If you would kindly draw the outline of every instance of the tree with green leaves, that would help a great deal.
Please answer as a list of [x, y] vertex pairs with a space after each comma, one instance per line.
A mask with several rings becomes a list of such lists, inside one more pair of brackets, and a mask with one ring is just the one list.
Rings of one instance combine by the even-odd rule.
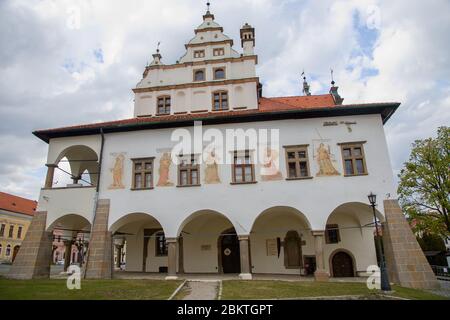
[[400, 181], [398, 191], [400, 203], [405, 213], [410, 219], [414, 221], [413, 227], [414, 231], [423, 233], [434, 234], [446, 237], [450, 236], [450, 222], [449, 218], [450, 210], [450, 140], [450, 127], [443, 126], [439, 128], [435, 139], [431, 138], [421, 140], [417, 140], [413, 143], [409, 161], [405, 163], [399, 175]]

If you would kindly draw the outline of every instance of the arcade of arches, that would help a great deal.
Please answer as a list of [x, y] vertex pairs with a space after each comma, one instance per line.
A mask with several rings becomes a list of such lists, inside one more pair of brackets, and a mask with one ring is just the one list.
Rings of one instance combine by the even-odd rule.
[[365, 275], [368, 266], [377, 263], [375, 254], [374, 231], [370, 208], [364, 204], [350, 203], [336, 208], [329, 216], [326, 230], [313, 231], [306, 217], [299, 211], [290, 207], [276, 207], [265, 210], [256, 219], [248, 235], [238, 235], [233, 224], [224, 214], [211, 210], [198, 211], [189, 216], [180, 226], [177, 238], [165, 238], [163, 227], [154, 217], [145, 213], [134, 213], [126, 215], [113, 224], [110, 229], [113, 235], [115, 270], [138, 272], [166, 273], [171, 277], [181, 274], [201, 273], [238, 274], [245, 279], [251, 278], [251, 274], [286, 274], [308, 276], [315, 275], [317, 280], [325, 280], [328, 276], [341, 277], [351, 277]]

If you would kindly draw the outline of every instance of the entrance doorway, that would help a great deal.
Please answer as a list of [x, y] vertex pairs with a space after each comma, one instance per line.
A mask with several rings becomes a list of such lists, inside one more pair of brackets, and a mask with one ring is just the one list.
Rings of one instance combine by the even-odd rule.
[[340, 252], [335, 253], [332, 258], [332, 264], [333, 276], [336, 277], [353, 277], [354, 275], [354, 271], [353, 260], [351, 256], [347, 253], [343, 251], [338, 251]]
[[236, 233], [235, 229], [231, 228], [223, 232], [219, 237], [219, 265], [221, 265], [223, 273], [240, 273], [240, 257], [239, 240]]

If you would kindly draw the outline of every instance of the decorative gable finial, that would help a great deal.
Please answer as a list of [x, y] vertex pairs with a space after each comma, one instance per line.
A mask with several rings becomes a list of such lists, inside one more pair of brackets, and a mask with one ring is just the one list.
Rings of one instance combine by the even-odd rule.
[[334, 69], [330, 68], [331, 78], [331, 84], [333, 88], [335, 84], [335, 82], [333, 76], [334, 71], [332, 70]]
[[302, 71], [301, 75], [303, 78], [303, 92], [305, 96], [310, 96], [311, 94], [309, 90], [310, 90], [310, 85], [307, 83], [305, 73], [303, 69], [303, 73]]
[[156, 52], [159, 53], [159, 47], [161, 42], [159, 41], [158, 40]]
[[335, 86], [334, 76], [334, 72], [332, 68], [330, 68], [331, 78], [331, 87], [329, 93], [332, 95], [336, 105], [342, 105], [344, 99], [339, 95], [337, 86]]
[[208, 0], [207, 5], [207, 13], [211, 12], [210, 11], [210, 3]]

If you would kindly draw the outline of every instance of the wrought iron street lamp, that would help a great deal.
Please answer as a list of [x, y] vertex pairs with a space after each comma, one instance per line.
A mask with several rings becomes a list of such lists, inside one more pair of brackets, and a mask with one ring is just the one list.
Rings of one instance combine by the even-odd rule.
[[384, 255], [382, 251], [382, 242], [377, 219], [376, 217], [376, 213], [375, 209], [376, 205], [376, 195], [371, 192], [368, 196], [369, 201], [371, 206], [372, 206], [375, 226], [376, 232], [376, 239], [377, 243], [376, 248], [379, 259], [379, 263], [381, 280], [381, 291], [391, 291], [388, 275], [385, 262]]

